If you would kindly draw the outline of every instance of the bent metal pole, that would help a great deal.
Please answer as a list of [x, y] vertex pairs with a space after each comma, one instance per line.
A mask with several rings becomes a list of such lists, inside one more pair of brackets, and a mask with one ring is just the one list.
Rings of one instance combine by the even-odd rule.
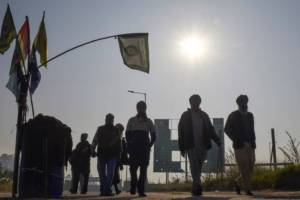
[[48, 63], [65, 54], [76, 49], [89, 44], [96, 42], [100, 40], [108, 39], [111, 38], [119, 36], [117, 35], [112, 35], [114, 36], [109, 36], [96, 39], [80, 44], [69, 49], [62, 52], [55, 56], [51, 58], [45, 62], [39, 65], [38, 68], [39, 68]]
[[140, 33], [128, 33], [126, 34], [118, 34], [110, 36], [103, 37], [99, 38], [86, 42], [83, 43], [75, 46], [69, 49], [64, 51], [49, 59], [45, 62], [39, 65], [38, 68], [39, 68], [48, 63], [65, 54], [69, 52], [79, 48], [98, 41], [107, 39], [112, 38], [116, 38], [120, 36], [131, 34], [142, 34]]

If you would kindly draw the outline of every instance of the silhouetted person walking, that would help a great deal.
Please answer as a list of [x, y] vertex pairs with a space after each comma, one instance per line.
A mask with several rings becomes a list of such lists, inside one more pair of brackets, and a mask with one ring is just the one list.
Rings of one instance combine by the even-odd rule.
[[202, 195], [201, 181], [200, 181], [203, 162], [207, 159], [207, 152], [211, 147], [211, 139], [219, 146], [221, 145], [219, 137], [217, 136], [214, 128], [207, 113], [201, 110], [200, 107], [201, 99], [199, 95], [195, 94], [190, 97], [189, 100], [191, 108], [184, 112], [181, 117], [178, 126], [178, 139], [179, 149], [183, 157], [187, 153], [189, 159], [192, 178], [193, 179], [192, 194], [195, 196]]
[[88, 185], [90, 170], [90, 160], [92, 153], [92, 148], [91, 144], [87, 141], [88, 135], [87, 133], [83, 133], [82, 135], [81, 133], [81, 140], [73, 151], [71, 156], [70, 159], [72, 174], [72, 183], [70, 191], [73, 195], [77, 193], [78, 184], [80, 179], [81, 179], [80, 183], [81, 189], [81, 194], [85, 194], [87, 193]]
[[255, 152], [256, 144], [255, 140], [256, 140], [254, 128], [254, 118], [252, 113], [248, 111], [248, 97], [245, 95], [241, 95], [235, 100], [238, 106], [238, 110], [235, 111], [230, 114], [226, 122], [225, 131], [229, 138], [232, 140], [237, 164], [241, 175], [236, 180], [236, 190], [237, 194], [240, 194], [240, 185], [239, 183], [241, 178], [243, 179], [245, 190], [247, 195], [253, 195], [251, 191], [251, 178], [254, 167], [255, 161]]
[[100, 191], [102, 196], [113, 196], [111, 189], [113, 179], [116, 165], [117, 161], [119, 158], [121, 150], [121, 140], [120, 135], [118, 129], [114, 125], [114, 117], [111, 113], [106, 115], [105, 125], [98, 127], [97, 131], [94, 137], [92, 145], [94, 150], [98, 146], [97, 150], [98, 162], [97, 166], [100, 179]]
[[[138, 102], [136, 107], [137, 109], [137, 116], [130, 118], [127, 124], [126, 134], [126, 138], [129, 156], [129, 160], [131, 179], [131, 187], [130, 192], [132, 195], [136, 194], [136, 187], [140, 197], [146, 197], [145, 190], [145, 184], [147, 177], [147, 170], [149, 163], [150, 155], [150, 151], [155, 141], [156, 137], [154, 126], [152, 120], [147, 117], [146, 110], [147, 107], [145, 101]], [[137, 179], [137, 171], [139, 167], [140, 173], [139, 179]], [[150, 140], [149, 137], [149, 132], [150, 134]]]
[[[117, 195], [121, 193], [121, 191], [118, 187], [118, 185], [121, 181], [120, 174], [119, 170], [123, 170], [122, 156], [123, 152], [123, 138], [122, 141], [122, 152], [121, 150], [120, 155], [117, 161], [117, 162], [116, 166], [113, 180], [113, 184], [115, 189], [115, 191]], [[122, 134], [124, 130], [124, 126], [123, 125], [119, 123], [120, 124], [116, 124], [116, 128], [118, 129], [120, 136], [120, 138], [122, 138]]]

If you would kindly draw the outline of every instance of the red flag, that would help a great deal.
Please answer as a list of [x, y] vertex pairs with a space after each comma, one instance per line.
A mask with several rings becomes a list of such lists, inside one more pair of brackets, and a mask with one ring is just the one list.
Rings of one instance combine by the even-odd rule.
[[14, 73], [15, 70], [18, 63], [19, 63], [23, 66], [25, 66], [25, 61], [30, 52], [30, 38], [29, 21], [27, 16], [26, 19], [24, 23], [18, 33], [18, 40], [16, 40], [16, 45], [11, 65], [10, 74]]
[[21, 50], [23, 59], [23, 61], [25, 61], [30, 52], [30, 36], [29, 21], [27, 16], [26, 15], [26, 19], [20, 30], [18, 34], [18, 38], [20, 45]]

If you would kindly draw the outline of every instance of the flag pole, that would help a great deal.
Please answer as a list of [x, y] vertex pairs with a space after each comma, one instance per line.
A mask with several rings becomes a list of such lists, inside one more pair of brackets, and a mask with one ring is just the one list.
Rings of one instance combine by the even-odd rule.
[[[33, 97], [31, 96], [33, 96], [30, 90], [29, 93], [30, 101], [31, 105], [32, 115], [33, 119], [35, 116], [35, 111], [33, 101]], [[32, 77], [31, 78], [31, 74], [29, 74], [28, 77], [28, 81], [30, 81]], [[30, 85], [31, 87], [31, 84]]]
[[39, 68], [48, 63], [65, 54], [69, 52], [79, 48], [98, 41], [107, 39], [111, 38], [115, 38], [121, 35], [119, 34], [117, 35], [115, 35], [103, 37], [99, 38], [86, 42], [83, 43], [75, 46], [69, 49], [64, 51], [49, 59], [45, 62], [39, 65], [38, 68]]
[[[17, 98], [18, 108], [17, 127], [15, 144], [14, 163], [13, 177], [12, 188], [12, 197], [15, 198], [18, 193], [19, 178], [20, 168], [19, 163], [20, 165], [20, 154], [22, 146], [21, 137], [22, 139], [23, 131], [23, 125], [26, 121], [27, 105], [27, 97], [29, 86], [29, 78], [28, 69], [26, 69], [25, 65], [25, 61], [22, 55], [21, 57], [23, 65], [24, 63], [23, 68], [24, 72], [21, 77], [20, 89], [20, 93], [18, 97]], [[15, 40], [16, 38], [17, 45], [21, 45], [19, 43], [19, 38], [17, 33]], [[26, 15], [25, 20], [27, 21], [30, 19]]]
[[[83, 43], [75, 46], [62, 52], [51, 58], [46, 61], [38, 66], [38, 68], [39, 68], [48, 63], [65, 54], [69, 52], [79, 48], [98, 41], [107, 39], [112, 38], [116, 38], [123, 35], [128, 35], [126, 34], [115, 34], [117, 35], [113, 35], [99, 38], [86, 42]], [[142, 33], [130, 33], [133, 34], [144, 34]]]
[[21, 81], [20, 92], [19, 98], [17, 99], [18, 107], [17, 129], [16, 136], [14, 160], [13, 183], [12, 186], [12, 197], [15, 198], [17, 193], [18, 193], [19, 171], [20, 152], [21, 148], [21, 143], [20, 138], [22, 138], [23, 126], [26, 120], [27, 101], [28, 85], [29, 84], [28, 79], [28, 75], [22, 75]]

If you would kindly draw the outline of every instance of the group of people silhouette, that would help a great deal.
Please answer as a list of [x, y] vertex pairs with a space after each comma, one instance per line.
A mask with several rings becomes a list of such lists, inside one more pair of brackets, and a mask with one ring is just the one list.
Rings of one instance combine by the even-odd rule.
[[[136, 116], [130, 118], [127, 124], [125, 132], [125, 137], [123, 137], [124, 126], [121, 124], [114, 124], [114, 115], [109, 112], [106, 116], [104, 125], [98, 127], [91, 144], [87, 140], [88, 134], [84, 132], [81, 136], [81, 140], [73, 151], [69, 159], [72, 171], [72, 179], [70, 192], [76, 195], [79, 181], [81, 186], [81, 194], [86, 194], [88, 189], [88, 183], [90, 171], [90, 161], [91, 157], [97, 157], [97, 168], [100, 180], [100, 196], [113, 196], [112, 187], [114, 185], [116, 194], [122, 193], [118, 186], [120, 179], [119, 170], [123, 170], [123, 165], [129, 165], [130, 175], [131, 175], [130, 194], [134, 195], [138, 193], [139, 197], [146, 197], [145, 190], [145, 183], [147, 179], [147, 170], [149, 163], [151, 149], [156, 139], [156, 133], [154, 125], [151, 119], [146, 115], [147, 106], [144, 101], [139, 101], [136, 106], [137, 112]], [[187, 155], [190, 163], [190, 168], [192, 179], [192, 195], [197, 196], [202, 195], [201, 176], [202, 166], [207, 156], [207, 152], [211, 147], [211, 142], [214, 141], [218, 146], [222, 145], [210, 120], [209, 115], [200, 108], [201, 98], [198, 94], [194, 94], [189, 98], [190, 108], [181, 115], [178, 126], [178, 145], [182, 156]], [[225, 125], [225, 132], [232, 141], [238, 167], [241, 175], [235, 181], [235, 189], [237, 194], [241, 194], [241, 180], [243, 181], [244, 189], [247, 195], [253, 195], [251, 188], [251, 177], [255, 161], [255, 151], [256, 145], [255, 141], [254, 120], [253, 114], [248, 111], [248, 97], [245, 95], [239, 95], [236, 100], [238, 109], [230, 114]], [[139, 177], [136, 175], [139, 169]]]
[[[122, 124], [114, 124], [114, 115], [110, 113], [106, 114], [105, 123], [103, 126], [99, 126], [91, 144], [87, 140], [88, 135], [84, 132], [81, 136], [81, 140], [73, 151], [69, 160], [72, 168], [72, 180], [70, 192], [74, 194], [77, 190], [80, 177], [82, 177], [81, 192], [84, 195], [87, 191], [88, 182], [90, 170], [90, 157], [97, 157], [98, 160], [97, 165], [100, 181], [100, 192], [101, 196], [111, 196], [113, 195], [111, 187], [114, 185], [116, 194], [121, 192], [118, 187], [120, 180], [119, 169], [123, 170], [123, 165], [130, 165], [131, 185], [130, 193], [134, 195], [137, 191], [140, 197], [145, 197], [145, 183], [147, 176], [147, 170], [149, 163], [150, 155], [150, 151], [155, 141], [156, 135], [155, 129], [152, 120], [147, 117], [146, 111], [147, 107], [145, 102], [141, 101], [136, 104], [137, 111], [137, 115], [129, 119], [124, 138], [122, 135], [124, 128]], [[138, 169], [140, 173], [138, 178], [137, 174]]]

